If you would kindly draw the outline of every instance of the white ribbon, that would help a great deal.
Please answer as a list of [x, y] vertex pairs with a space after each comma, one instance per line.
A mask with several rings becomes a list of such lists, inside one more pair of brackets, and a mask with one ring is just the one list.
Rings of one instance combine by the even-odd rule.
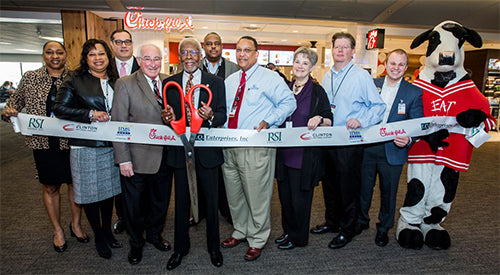
[[[380, 124], [365, 128], [350, 130], [344, 126], [326, 127], [319, 127], [313, 131], [306, 127], [288, 128], [275, 128], [263, 130], [259, 133], [255, 130], [212, 128], [202, 128], [197, 136], [195, 146], [200, 147], [294, 147], [317, 146], [338, 146], [374, 143], [392, 140], [398, 135], [414, 137], [430, 134], [441, 129], [447, 129], [451, 132], [472, 136], [476, 129], [464, 128], [458, 125], [454, 117], [425, 117], [417, 119], [407, 120], [385, 124]], [[181, 140], [170, 127], [163, 125], [112, 121], [108, 122], [81, 123], [42, 116], [31, 115], [20, 113], [17, 118], [11, 117], [15, 129], [16, 123], [22, 135], [38, 135], [121, 142], [139, 143], [157, 145], [182, 146]], [[189, 132], [189, 126], [185, 131], [188, 136]]]

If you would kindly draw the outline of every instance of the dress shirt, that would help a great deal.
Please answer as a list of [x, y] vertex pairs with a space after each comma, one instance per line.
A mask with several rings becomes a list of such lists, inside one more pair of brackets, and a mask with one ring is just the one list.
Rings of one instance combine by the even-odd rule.
[[381, 98], [371, 76], [369, 75], [367, 71], [357, 66], [352, 61], [337, 73], [334, 66], [325, 74], [322, 81], [322, 85], [328, 96], [331, 105], [335, 105], [333, 121], [333, 126], [345, 126], [350, 117], [356, 119], [360, 122], [362, 127], [367, 127], [379, 123], [383, 118], [386, 105]]
[[125, 63], [126, 64], [125, 66], [127, 74], [128, 75], [130, 75], [132, 70], [134, 58], [134, 56], [132, 56], [129, 60], [125, 61], [121, 61], [121, 60], [115, 57], [115, 61], [117, 70], [118, 72], [120, 71], [121, 63]]
[[[245, 89], [239, 113], [238, 124], [238, 129], [252, 129], [260, 124], [263, 120], [268, 123], [270, 128], [278, 128], [285, 120], [289, 116], [296, 110], [296, 101], [292, 92], [285, 82], [279, 75], [272, 71], [261, 67], [257, 63], [246, 71], [246, 80]], [[242, 72], [241, 70], [231, 75], [225, 80], [227, 113], [230, 114], [231, 110], [240, 81]], [[227, 120], [224, 127], [228, 127]]]
[[[201, 71], [202, 70], [198, 69], [193, 73], [192, 86], [202, 83], [201, 82]], [[190, 76], [190, 74], [185, 71], [183, 71], [182, 82], [182, 86], [184, 91], [184, 95], [185, 95], [189, 92], [185, 89]], [[198, 109], [199, 95], [199, 88], [196, 88], [194, 92], [193, 104], [196, 109]]]
[[384, 113], [384, 117], [382, 121], [384, 123], [386, 123], [395, 98], [399, 88], [400, 87], [401, 79], [394, 85], [393, 86], [389, 86], [387, 82], [387, 77], [386, 77], [383, 84], [380, 95], [386, 105], [386, 108]]
[[221, 57], [218, 62], [214, 65], [205, 58], [203, 60], [205, 64], [205, 66], [208, 70], [208, 72], [214, 75], [216, 75], [220, 66], [221, 66], [222, 61], [222, 57]]

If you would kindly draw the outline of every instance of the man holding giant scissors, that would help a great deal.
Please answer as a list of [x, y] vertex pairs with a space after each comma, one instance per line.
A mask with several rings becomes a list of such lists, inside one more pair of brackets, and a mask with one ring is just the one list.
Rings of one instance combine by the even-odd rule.
[[[255, 147], [251, 148], [224, 148], [224, 163], [222, 167], [234, 229], [233, 233], [229, 238], [222, 242], [221, 246], [227, 248], [234, 247], [246, 239], [249, 247], [243, 259], [251, 261], [258, 258], [270, 235], [270, 213], [271, 201], [274, 179], [276, 148]], [[295, 97], [282, 78], [274, 72], [259, 66], [258, 61], [258, 46], [254, 37], [244, 36], [238, 40], [236, 47], [236, 57], [241, 70], [228, 77], [225, 82], [227, 93], [226, 102], [229, 114], [229, 119], [226, 127], [232, 129], [254, 129], [259, 130], [278, 127], [296, 110], [296, 104]]]
[[[226, 120], [225, 88], [223, 80], [199, 69], [199, 64], [201, 60], [201, 45], [195, 38], [184, 38], [179, 45], [179, 54], [181, 63], [184, 71], [170, 77], [163, 82], [164, 87], [170, 80], [178, 83], [183, 89], [185, 96], [189, 89], [197, 84], [203, 84], [211, 90], [212, 96], [212, 102], [208, 104], [209, 95], [204, 88], [196, 89], [192, 98], [187, 98], [186, 101], [192, 100], [198, 114], [203, 120], [202, 127], [218, 127], [223, 125]], [[200, 188], [199, 192], [204, 198], [205, 204], [201, 206], [206, 210], [207, 226], [207, 243], [212, 265], [219, 267], [223, 265], [223, 259], [219, 247], [218, 199], [218, 168], [223, 162], [222, 149], [213, 147], [195, 148], [196, 177]], [[167, 269], [171, 270], [180, 265], [183, 257], [188, 254], [190, 246], [189, 239], [189, 229], [190, 197], [188, 185], [188, 175], [184, 147], [171, 147], [168, 152], [167, 163], [174, 171], [175, 183], [175, 229], [174, 252], [167, 263]], [[182, 117], [182, 110], [187, 107], [181, 104], [179, 91], [173, 85], [167, 87], [166, 93], [167, 107], [162, 113], [162, 118], [167, 125]], [[190, 123], [192, 113], [186, 112], [186, 123]]]

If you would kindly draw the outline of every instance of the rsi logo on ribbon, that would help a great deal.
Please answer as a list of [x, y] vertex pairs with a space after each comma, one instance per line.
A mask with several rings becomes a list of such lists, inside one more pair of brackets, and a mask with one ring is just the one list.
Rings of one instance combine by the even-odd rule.
[[280, 132], [269, 132], [268, 135], [267, 141], [270, 142], [281, 142], [282, 140], [282, 133]]
[[40, 118], [30, 118], [28, 122], [28, 128], [30, 129], [39, 130], [43, 130], [43, 127], [44, 119]]

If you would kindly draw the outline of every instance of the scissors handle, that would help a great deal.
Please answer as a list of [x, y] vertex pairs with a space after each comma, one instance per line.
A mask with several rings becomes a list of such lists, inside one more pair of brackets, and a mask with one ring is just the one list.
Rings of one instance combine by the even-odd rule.
[[[193, 104], [193, 94], [195, 89], [199, 88], [201, 88], [205, 90], [208, 94], [209, 98], [207, 104], [209, 107], [212, 101], [212, 92], [210, 88], [203, 84], [197, 84], [192, 87], [191, 87], [186, 96], [186, 100], [189, 106], [191, 111], [191, 115], [190, 128], [191, 133], [198, 133], [200, 129], [203, 122], [203, 118], [200, 117], [196, 109]], [[200, 93], [201, 93], [201, 89], [200, 89]]]
[[181, 104], [181, 108], [182, 116], [177, 120], [171, 121], [170, 124], [172, 128], [177, 134], [178, 135], [184, 134], [186, 131], [186, 116], [185, 112], [186, 112], [184, 107], [185, 105], [185, 101], [183, 92], [182, 88], [177, 82], [173, 81], [168, 81], [170, 82], [167, 82], [163, 89], [163, 101], [165, 109], [166, 109], [167, 105], [167, 99], [166, 92], [168, 87], [172, 85], [176, 87], [179, 92]]

